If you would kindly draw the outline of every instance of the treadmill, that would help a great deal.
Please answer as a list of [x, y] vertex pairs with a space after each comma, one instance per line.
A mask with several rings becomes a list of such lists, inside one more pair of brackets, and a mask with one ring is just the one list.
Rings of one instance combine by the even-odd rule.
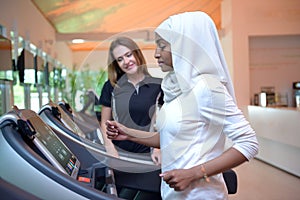
[[[56, 106], [53, 102], [50, 101], [48, 105], [52, 105], [52, 108], [59, 107], [58, 109], [61, 110], [65, 111], [59, 114], [64, 115], [66, 114], [70, 117], [63, 116], [61, 117], [62, 121], [65, 118], [71, 118], [72, 121], [75, 122], [75, 125], [71, 125], [73, 128], [78, 129], [83, 133], [84, 133], [85, 137], [93, 141], [94, 142], [102, 144], [104, 143], [100, 129], [100, 124], [96, 116], [92, 117], [93, 116], [85, 116], [88, 115], [80, 112], [74, 112], [69, 104], [63, 101], [59, 101]], [[52, 113], [56, 116], [57, 113]], [[74, 131], [74, 129], [71, 128], [70, 130]], [[73, 126], [78, 126], [78, 128], [76, 128]], [[79, 131], [76, 130], [75, 129], [75, 133]], [[64, 124], [68, 123], [69, 122], [64, 122]]]
[[[100, 133], [98, 131], [76, 134], [76, 130], [85, 129], [82, 126], [82, 122], [78, 124], [78, 118], [76, 121], [76, 116], [73, 116], [68, 104], [61, 102], [57, 105], [50, 101], [48, 105], [43, 106], [39, 112], [39, 114], [43, 120], [51, 126], [55, 130], [59, 130], [60, 134], [57, 134], [75, 154], [87, 164], [86, 168], [94, 165], [99, 162], [113, 169], [116, 182], [116, 184], [125, 187], [134, 188], [138, 190], [147, 191], [155, 193], [159, 193], [161, 180], [159, 177], [160, 167], [154, 164], [149, 154], [140, 154], [127, 152], [118, 148], [119, 158], [115, 158], [106, 153], [103, 143], [99, 142], [95, 142], [95, 138], [92, 142], [90, 138], [100, 137], [99, 141], [101, 141], [102, 135], [94, 132]], [[228, 190], [228, 194], [235, 194], [237, 191], [237, 174], [231, 169], [222, 173]], [[92, 125], [85, 121], [84, 124], [93, 129], [96, 129]], [[73, 129], [69, 128], [71, 127], [76, 127]], [[69, 123], [69, 126], [64, 124]], [[87, 135], [85, 136], [80, 136], [78, 135]], [[92, 137], [88, 135], [95, 135]]]
[[[58, 103], [59, 107], [65, 111], [74, 121], [79, 127], [80, 129], [84, 130], [86, 125], [88, 124], [89, 127], [93, 125], [91, 124], [95, 124], [95, 119], [97, 122], [96, 116], [92, 123], [89, 123], [89, 120], [85, 120], [84, 121], [85, 117], [76, 117], [78, 116], [76, 112], [74, 113], [72, 110], [72, 109], [69, 104], [63, 101], [59, 102]], [[237, 191], [238, 182], [237, 181], [237, 176], [236, 172], [232, 169], [230, 169], [222, 173], [226, 184], [228, 192], [228, 194], [235, 194]], [[99, 137], [102, 142], [102, 135], [100, 134], [96, 135], [95, 133], [93, 134], [88, 134], [91, 140], [97, 136]], [[99, 123], [98, 121], [95, 127], [93, 128], [95, 129], [99, 128]], [[124, 150], [120, 149], [119, 148], [119, 152], [121, 152]]]
[[[33, 110], [19, 109], [15, 106], [14, 109], [0, 117], [0, 165], [1, 193], [16, 199], [91, 199], [104, 200], [119, 199], [114, 191], [115, 188], [113, 175], [106, 166], [100, 164], [92, 170], [82, 168], [81, 162], [78, 158], [59, 138], [49, 125], [47, 125]], [[95, 188], [95, 175], [102, 178], [106, 191], [102, 191]]]
[[0, 179], [0, 195], [1, 197], [5, 197], [5, 199], [14, 199], [31, 200], [39, 200], [41, 199], [32, 194], [28, 192], [23, 190], [16, 186], [6, 181], [1, 178]]
[[[103, 165], [110, 169], [114, 177], [116, 188], [120, 191], [124, 188], [128, 188], [136, 191], [140, 191], [151, 194], [157, 197], [157, 199], [161, 199], [160, 194], [160, 187], [161, 179], [159, 175], [161, 171], [159, 166], [155, 165], [152, 160], [149, 153], [147, 154], [141, 154], [133, 153], [118, 149], [119, 153], [119, 158], [115, 158], [107, 153], [103, 144], [102, 134], [99, 127], [94, 126], [85, 121], [85, 127], [81, 125], [77, 125], [76, 120], [78, 122], [69, 110], [65, 108], [63, 104], [58, 105], [51, 101], [42, 107], [38, 113], [45, 123], [46, 123], [56, 132], [58, 136], [78, 158], [81, 162], [82, 167], [92, 169], [99, 165]], [[96, 186], [99, 179], [96, 178]]]

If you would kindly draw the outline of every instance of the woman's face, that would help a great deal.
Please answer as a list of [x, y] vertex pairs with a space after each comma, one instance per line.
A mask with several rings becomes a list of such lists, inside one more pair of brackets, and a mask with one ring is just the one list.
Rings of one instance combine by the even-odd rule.
[[158, 64], [163, 72], [172, 71], [173, 69], [172, 59], [171, 48], [170, 44], [162, 38], [157, 34], [155, 34], [155, 36], [156, 48], [154, 57], [157, 59]]
[[138, 69], [136, 58], [134, 56], [132, 51], [128, 48], [126, 46], [118, 45], [113, 49], [112, 53], [115, 59], [122, 71], [123, 71], [127, 74], [133, 74], [137, 73]]

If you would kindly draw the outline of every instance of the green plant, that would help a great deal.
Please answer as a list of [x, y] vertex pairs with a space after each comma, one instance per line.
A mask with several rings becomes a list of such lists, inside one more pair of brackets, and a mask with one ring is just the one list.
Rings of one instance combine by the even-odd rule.
[[[107, 79], [107, 73], [105, 70], [101, 69], [99, 71], [95, 71], [91, 70], [87, 67], [83, 70], [79, 71], [75, 70], [75, 65], [72, 70], [68, 71], [67, 74], [68, 79], [66, 85], [69, 86], [68, 90], [65, 95], [64, 98], [67, 102], [69, 102], [73, 109], [76, 108], [76, 102], [79, 102], [84, 105], [88, 100], [87, 96], [85, 95], [88, 90], [91, 89], [95, 91], [98, 96], [101, 92], [102, 88], [104, 84]], [[78, 92], [80, 95], [80, 99], [75, 99], [78, 98]], [[96, 106], [97, 111], [99, 110], [98, 106], [97, 108]], [[101, 112], [101, 107], [100, 110]]]

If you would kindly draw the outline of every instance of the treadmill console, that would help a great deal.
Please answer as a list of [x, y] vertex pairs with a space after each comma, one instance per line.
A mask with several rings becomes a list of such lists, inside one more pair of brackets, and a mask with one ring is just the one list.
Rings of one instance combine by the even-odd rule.
[[33, 141], [36, 146], [48, 160], [50, 163], [62, 172], [69, 175], [75, 179], [77, 178], [78, 173], [80, 165], [79, 161], [76, 157], [65, 145], [58, 137], [53, 131], [34, 111], [28, 110], [22, 110], [14, 109], [20, 118], [18, 121], [18, 124], [22, 124], [21, 128], [23, 132], [29, 136]]
[[68, 113], [67, 113], [58, 105], [50, 101], [48, 105], [49, 106], [50, 106], [52, 111], [54, 110], [52, 109], [57, 109], [59, 114], [60, 114], [59, 120], [63, 123], [63, 125], [74, 133], [81, 137], [85, 138], [86, 137], [84, 133], [82, 131], [73, 120]]

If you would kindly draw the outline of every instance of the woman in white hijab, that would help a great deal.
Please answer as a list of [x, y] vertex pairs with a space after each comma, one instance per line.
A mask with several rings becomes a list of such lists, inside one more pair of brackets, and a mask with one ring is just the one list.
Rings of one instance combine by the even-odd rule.
[[[163, 80], [162, 87], [164, 94], [164, 104], [157, 114], [156, 127], [158, 132], [148, 133], [130, 129], [114, 121], [107, 121], [108, 138], [118, 140], [130, 140], [150, 146], [161, 148], [162, 156], [162, 181], [161, 190], [163, 199], [215, 199], [227, 199], [227, 190], [223, 179], [222, 172], [235, 167], [254, 157], [258, 151], [258, 144], [254, 131], [244, 117], [241, 111], [237, 107], [233, 88], [214, 23], [208, 15], [202, 12], [187, 12], [169, 17], [155, 30], [157, 47], [155, 52], [155, 56], [162, 71], [170, 71]], [[225, 140], [227, 136], [234, 143], [229, 149], [225, 150]]]

